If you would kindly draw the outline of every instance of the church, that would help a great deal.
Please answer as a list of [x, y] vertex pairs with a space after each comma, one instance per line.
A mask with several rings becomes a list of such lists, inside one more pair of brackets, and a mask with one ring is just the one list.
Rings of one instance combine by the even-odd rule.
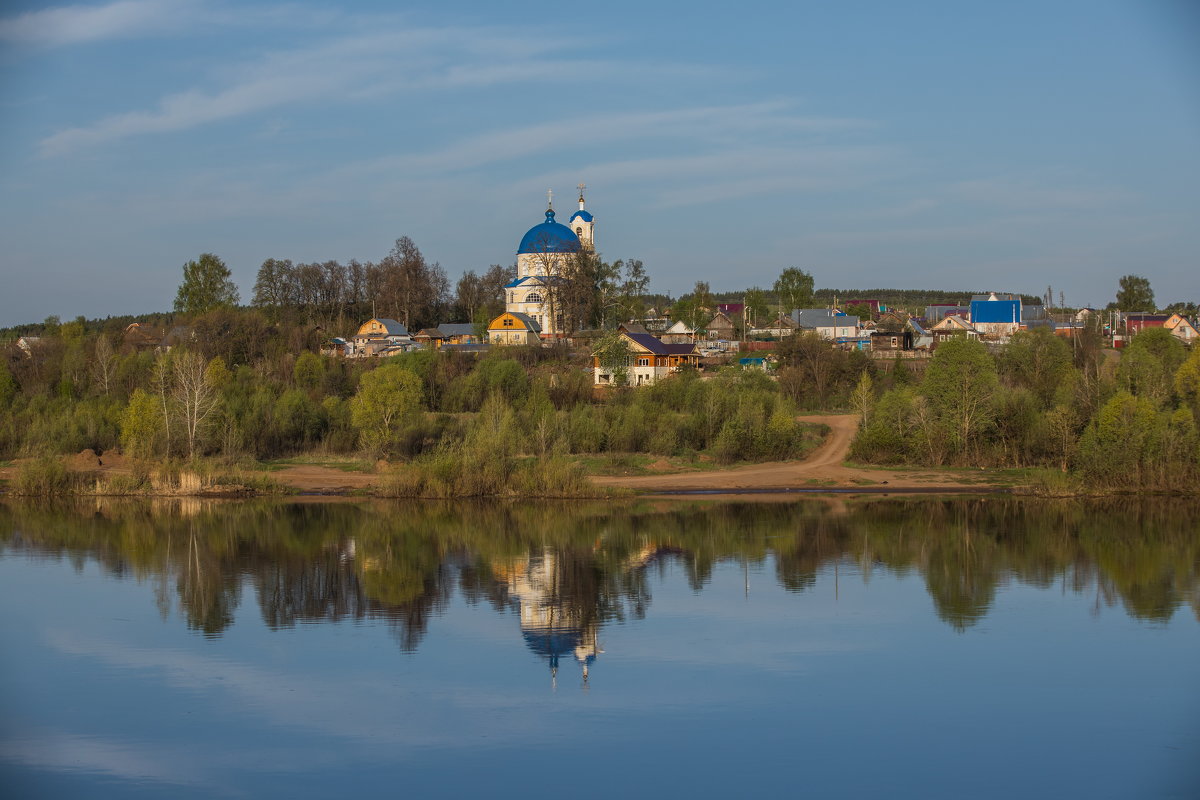
[[[542, 339], [559, 339], [568, 333], [563, 311], [557, 299], [559, 288], [569, 281], [574, 259], [579, 252], [594, 252], [594, 216], [585, 209], [584, 184], [579, 184], [578, 207], [565, 225], [557, 221], [553, 205], [553, 192], [549, 193], [545, 221], [530, 228], [521, 240], [517, 252], [517, 278], [505, 286], [506, 314], [509, 318], [526, 319], [538, 330]], [[498, 335], [493, 332], [494, 323], [489, 328], [489, 340], [499, 344]]]

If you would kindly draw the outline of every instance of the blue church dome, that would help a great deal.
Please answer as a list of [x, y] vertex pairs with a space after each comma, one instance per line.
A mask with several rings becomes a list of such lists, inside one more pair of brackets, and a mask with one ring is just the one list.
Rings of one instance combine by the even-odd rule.
[[581, 243], [577, 235], [568, 227], [554, 221], [554, 210], [546, 210], [546, 221], [533, 227], [525, 234], [520, 243], [518, 254], [537, 253], [571, 253], [578, 252], [581, 248]]

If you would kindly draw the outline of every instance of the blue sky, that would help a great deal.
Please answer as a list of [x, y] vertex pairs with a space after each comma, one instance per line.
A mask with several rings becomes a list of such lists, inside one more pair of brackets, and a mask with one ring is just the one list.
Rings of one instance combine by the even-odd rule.
[[1200, 5], [1184, 0], [1045, 2], [644, 3], [367, 3], [327, 4], [145, 0], [59, 5], [8, 1], [0, 12], [0, 222], [0, 324], [164, 310], [171, 305], [184, 262], [208, 250], [226, 259], [247, 300], [259, 265], [265, 258], [379, 260], [405, 234], [455, 279], [465, 270], [512, 262], [522, 233], [540, 220], [548, 187], [568, 210], [576, 183], [585, 181], [603, 256], [644, 260], [655, 290], [680, 294], [702, 279], [718, 290], [770, 285], [788, 265], [810, 270], [819, 286], [1064, 291], [1068, 304], [1103, 304], [1113, 299], [1119, 275], [1148, 276], [1161, 303], [1200, 297]]

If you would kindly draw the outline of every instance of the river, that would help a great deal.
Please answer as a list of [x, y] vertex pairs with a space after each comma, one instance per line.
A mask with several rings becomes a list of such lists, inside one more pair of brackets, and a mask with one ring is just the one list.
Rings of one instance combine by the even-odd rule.
[[807, 497], [768, 502], [646, 500], [594, 503], [442, 503], [160, 500], [0, 505], [0, 794], [15, 797], [331, 797], [354, 793], [426, 797], [767, 796], [973, 798], [1043, 797], [1138, 798], [1200, 797], [1200, 504], [1184, 501], [1063, 502], [991, 497]]

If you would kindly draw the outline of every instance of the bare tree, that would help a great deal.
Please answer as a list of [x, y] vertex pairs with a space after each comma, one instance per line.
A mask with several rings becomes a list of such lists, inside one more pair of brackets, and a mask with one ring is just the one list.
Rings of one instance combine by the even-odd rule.
[[456, 284], [456, 303], [462, 310], [467, 320], [474, 321], [476, 312], [482, 304], [483, 298], [483, 286], [482, 279], [472, 270], [467, 270]]
[[96, 339], [92, 368], [95, 382], [102, 386], [104, 395], [109, 395], [110, 385], [115, 363], [115, 351], [112, 343], [108, 336], [102, 334]]
[[211, 379], [209, 366], [200, 354], [186, 351], [174, 354], [174, 396], [181, 409], [188, 445], [189, 456], [194, 458], [198, 440], [207, 422], [218, 406], [219, 395], [215, 381]]
[[428, 265], [416, 244], [408, 236], [401, 236], [381, 263], [383, 293], [386, 300], [386, 307], [393, 309], [402, 323], [411, 330], [416, 323], [426, 321], [436, 310], [447, 288], [446, 276], [438, 264]]
[[159, 353], [154, 363], [152, 372], [154, 385], [159, 395], [161, 412], [162, 410], [165, 437], [166, 455], [170, 457], [172, 444], [171, 433], [172, 374], [171, 357], [165, 353]]

